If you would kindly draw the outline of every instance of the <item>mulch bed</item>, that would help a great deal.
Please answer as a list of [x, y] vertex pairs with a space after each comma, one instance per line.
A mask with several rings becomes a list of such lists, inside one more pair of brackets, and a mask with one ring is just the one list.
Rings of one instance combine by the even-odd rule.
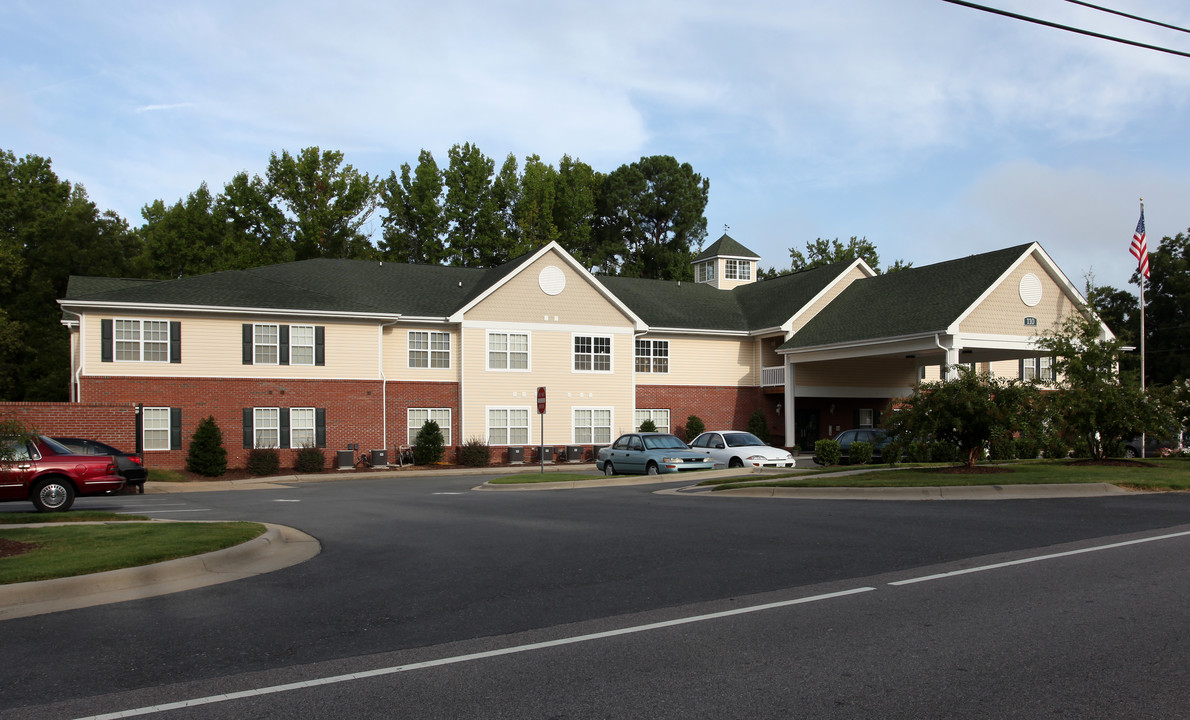
[[11, 557], [29, 552], [39, 547], [39, 545], [32, 543], [26, 543], [18, 541], [0, 538], [0, 558]]

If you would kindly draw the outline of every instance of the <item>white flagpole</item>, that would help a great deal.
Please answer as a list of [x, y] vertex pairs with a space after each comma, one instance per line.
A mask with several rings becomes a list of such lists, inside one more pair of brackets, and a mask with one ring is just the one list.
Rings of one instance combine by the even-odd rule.
[[[1140, 291], [1140, 349], [1141, 353], [1140, 364], [1140, 386], [1143, 398], [1146, 392], [1145, 366], [1145, 275], [1143, 271], [1147, 257], [1147, 238], [1145, 244], [1145, 258], [1138, 258], [1139, 281]], [[1142, 432], [1139, 456], [1143, 459], [1146, 455], [1147, 438]], [[1140, 210], [1142, 219], [1144, 211], [1143, 198], [1140, 198]]]

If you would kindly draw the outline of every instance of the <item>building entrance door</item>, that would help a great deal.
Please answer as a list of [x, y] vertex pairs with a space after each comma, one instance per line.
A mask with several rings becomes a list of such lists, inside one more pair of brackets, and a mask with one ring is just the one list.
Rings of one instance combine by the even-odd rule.
[[819, 439], [819, 423], [820, 411], [816, 409], [796, 409], [795, 414], [795, 446], [804, 451], [813, 451], [815, 442]]

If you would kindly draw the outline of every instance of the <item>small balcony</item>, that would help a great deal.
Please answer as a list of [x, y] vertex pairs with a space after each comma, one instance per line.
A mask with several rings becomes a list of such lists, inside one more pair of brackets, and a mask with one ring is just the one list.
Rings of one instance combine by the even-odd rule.
[[762, 367], [761, 384], [762, 388], [777, 387], [784, 387], [785, 383], [785, 366], [777, 366], [775, 367]]

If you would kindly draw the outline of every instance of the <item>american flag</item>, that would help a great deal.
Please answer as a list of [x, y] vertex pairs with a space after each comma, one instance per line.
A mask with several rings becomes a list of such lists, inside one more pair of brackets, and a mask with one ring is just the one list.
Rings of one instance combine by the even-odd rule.
[[1145, 227], [1143, 206], [1142, 206], [1139, 220], [1132, 241], [1130, 249], [1131, 254], [1138, 259], [1138, 270], [1147, 280], [1150, 276], [1150, 272], [1148, 258]]

